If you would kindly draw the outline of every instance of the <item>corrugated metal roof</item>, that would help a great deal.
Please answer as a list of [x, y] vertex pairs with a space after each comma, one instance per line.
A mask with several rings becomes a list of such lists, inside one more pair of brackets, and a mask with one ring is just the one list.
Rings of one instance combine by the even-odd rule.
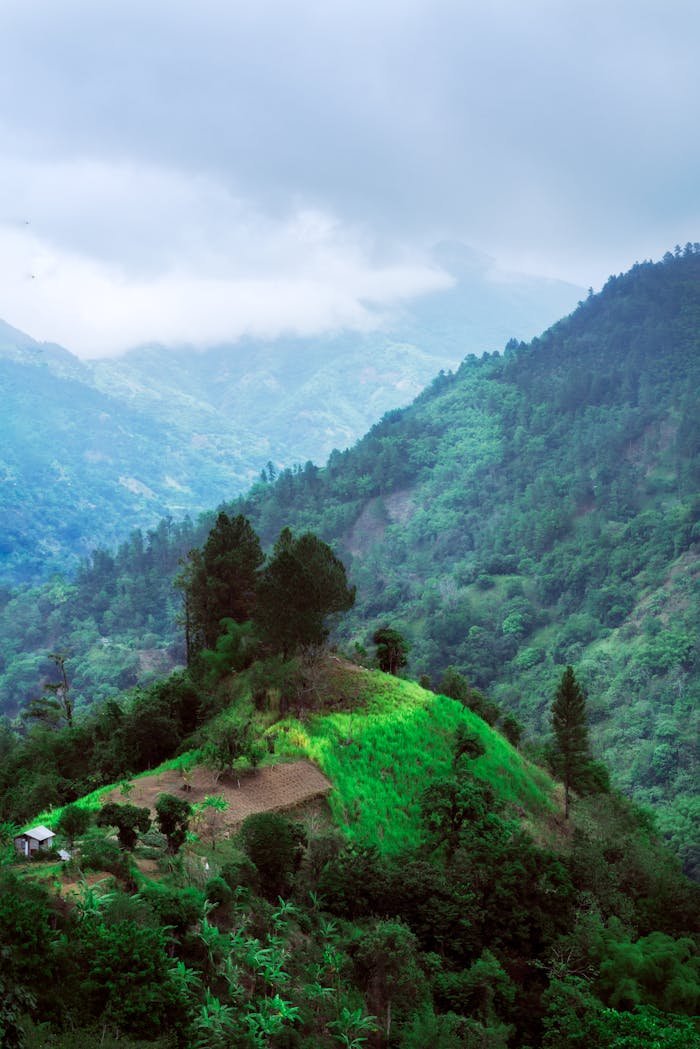
[[22, 836], [26, 836], [38, 841], [42, 841], [55, 836], [54, 832], [42, 825], [39, 825], [24, 832]]

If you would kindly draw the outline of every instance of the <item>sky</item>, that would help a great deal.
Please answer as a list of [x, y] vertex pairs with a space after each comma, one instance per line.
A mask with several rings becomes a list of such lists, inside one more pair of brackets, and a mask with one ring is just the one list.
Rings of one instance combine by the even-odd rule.
[[208, 345], [249, 335], [315, 334], [344, 328], [366, 330], [382, 323], [395, 306], [451, 283], [431, 252], [444, 239], [461, 241], [494, 259], [494, 269], [543, 275], [598, 289], [609, 276], [685, 242], [700, 240], [700, 62], [700, 7], [695, 0], [347, 0], [99, 0], [0, 0], [0, 318], [40, 339], [59, 342], [83, 357], [105, 356], [145, 343]]

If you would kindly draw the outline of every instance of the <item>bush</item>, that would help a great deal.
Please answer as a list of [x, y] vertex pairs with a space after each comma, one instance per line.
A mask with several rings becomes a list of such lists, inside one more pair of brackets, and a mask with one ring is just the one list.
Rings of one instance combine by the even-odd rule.
[[293, 875], [299, 862], [301, 841], [300, 830], [286, 818], [274, 813], [261, 813], [249, 817], [244, 821], [241, 832], [243, 846], [248, 856], [257, 868], [261, 893], [272, 900], [285, 894], [291, 886]]
[[227, 882], [223, 877], [213, 877], [207, 883], [205, 889], [207, 900], [217, 906], [225, 906], [230, 903], [233, 898], [233, 891]]
[[156, 916], [160, 926], [171, 926], [174, 933], [180, 936], [201, 919], [204, 903], [204, 894], [193, 887], [187, 887], [183, 889], [176, 889], [157, 884], [148, 884], [141, 889], [141, 894], [147, 902]]
[[123, 865], [123, 859], [121, 851], [116, 842], [97, 828], [91, 828], [81, 843], [80, 852], [80, 863], [82, 868], [97, 871], [107, 871], [113, 873], [121, 872]]
[[247, 855], [242, 855], [238, 858], [225, 863], [221, 869], [221, 876], [232, 890], [235, 890], [241, 886], [251, 889], [255, 887], [257, 883], [257, 871], [254, 864]]

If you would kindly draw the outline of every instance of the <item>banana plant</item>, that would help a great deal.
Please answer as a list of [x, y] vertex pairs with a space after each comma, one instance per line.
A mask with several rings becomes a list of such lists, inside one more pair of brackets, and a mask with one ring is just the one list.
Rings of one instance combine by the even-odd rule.
[[360, 1049], [367, 1040], [368, 1035], [377, 1030], [376, 1018], [363, 1012], [361, 1008], [351, 1010], [344, 1005], [339, 1016], [327, 1026], [334, 1031], [333, 1037], [345, 1049]]
[[238, 1018], [234, 1008], [224, 1004], [206, 988], [205, 993], [205, 999], [198, 1014], [193, 1021], [194, 1035], [194, 1046], [198, 1049], [226, 1049], [238, 1025]]

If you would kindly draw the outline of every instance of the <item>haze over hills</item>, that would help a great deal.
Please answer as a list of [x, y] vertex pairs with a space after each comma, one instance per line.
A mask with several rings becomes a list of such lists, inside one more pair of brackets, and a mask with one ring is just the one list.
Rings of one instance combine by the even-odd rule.
[[387, 410], [409, 403], [441, 368], [455, 367], [466, 353], [499, 350], [511, 336], [525, 339], [574, 306], [582, 290], [564, 282], [499, 273], [490, 260], [461, 245], [447, 244], [436, 248], [436, 262], [454, 277], [454, 286], [413, 301], [372, 333], [345, 332], [311, 338], [287, 337], [266, 344], [252, 339], [207, 349], [146, 347], [113, 359], [81, 360], [59, 346], [38, 343], [4, 323], [0, 327], [0, 380], [4, 393], [0, 501], [4, 529], [0, 557], [0, 579], [12, 583], [45, 577], [52, 571], [72, 566], [98, 544], [114, 545], [136, 527], [151, 527], [162, 517], [198, 513], [247, 489], [269, 460], [278, 468], [327, 458], [333, 449], [350, 446]]
[[[692, 247], [686, 254], [636, 266], [528, 346], [511, 344], [504, 355], [467, 359], [454, 375], [441, 375], [408, 408], [388, 413], [352, 450], [333, 453], [325, 469], [284, 470], [275, 483], [259, 483], [230, 510], [247, 514], [268, 545], [287, 524], [299, 531], [311, 529], [335, 544], [358, 588], [357, 606], [343, 623], [340, 642], [368, 646], [374, 627], [390, 621], [411, 640], [410, 674], [428, 673], [438, 687], [449, 664], [519, 717], [534, 740], [543, 738], [553, 689], [565, 663], [575, 663], [588, 690], [595, 751], [609, 763], [617, 785], [662, 812], [664, 828], [690, 869], [698, 869], [692, 826], [697, 817], [696, 722], [700, 685], [698, 653], [699, 489], [700, 252]], [[4, 600], [0, 633], [0, 704], [15, 714], [47, 669], [46, 651], [67, 648], [76, 696], [87, 702], [113, 694], [183, 656], [178, 597], [171, 584], [180, 556], [205, 537], [212, 518], [196, 527], [178, 528], [164, 522], [151, 534], [94, 557], [75, 583], [60, 582]]]
[[3, 5], [0, 110], [0, 547], [0, 1049], [700, 1049], [700, 778], [700, 242], [700, 140], [698, 129], [700, 5], [504, 3], [132, 3], [35, 2]]

